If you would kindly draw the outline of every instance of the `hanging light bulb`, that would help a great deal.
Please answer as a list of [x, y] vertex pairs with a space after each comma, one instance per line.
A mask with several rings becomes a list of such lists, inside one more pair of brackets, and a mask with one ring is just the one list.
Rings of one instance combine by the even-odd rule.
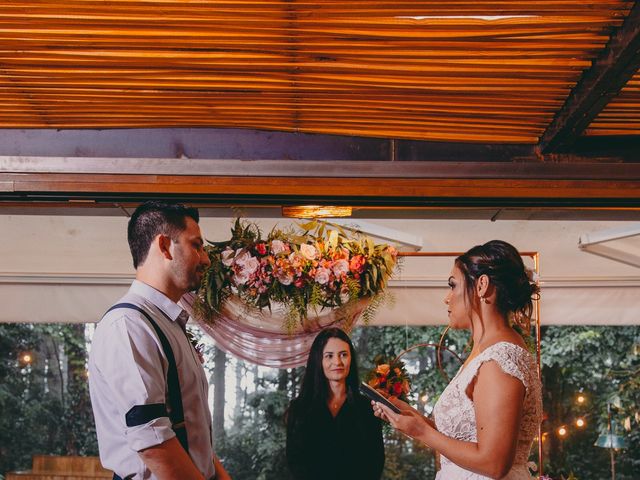
[[560, 437], [565, 437], [568, 433], [568, 431], [566, 427], [564, 426], [560, 426], [562, 427], [558, 428], [557, 432]]
[[34, 356], [31, 352], [27, 351], [28, 352], [23, 352], [19, 355], [18, 360], [21, 366], [25, 367], [32, 364], [34, 360]]
[[575, 423], [578, 428], [582, 428], [586, 425], [586, 421], [582, 418], [577, 418], [575, 422]]
[[584, 394], [580, 393], [576, 398], [576, 402], [580, 405], [583, 405], [586, 401], [586, 397]]

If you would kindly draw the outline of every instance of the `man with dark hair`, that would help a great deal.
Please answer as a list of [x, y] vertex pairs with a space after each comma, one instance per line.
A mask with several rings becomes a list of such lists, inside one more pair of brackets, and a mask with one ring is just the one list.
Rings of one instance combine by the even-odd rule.
[[199, 217], [197, 209], [173, 203], [155, 201], [140, 204], [128, 222], [128, 240], [137, 276], [126, 295], [107, 312], [96, 328], [89, 359], [89, 382], [101, 460], [105, 467], [114, 471], [114, 479], [128, 479], [231, 480], [213, 452], [207, 379], [197, 354], [187, 337], [184, 330], [188, 315], [177, 303], [184, 294], [198, 288], [205, 270], [210, 264], [198, 223]]

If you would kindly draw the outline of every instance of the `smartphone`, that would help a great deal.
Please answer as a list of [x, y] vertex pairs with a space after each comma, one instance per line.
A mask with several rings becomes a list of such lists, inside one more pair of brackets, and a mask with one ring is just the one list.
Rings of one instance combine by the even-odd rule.
[[371, 400], [384, 404], [386, 406], [396, 413], [400, 413], [400, 409], [381, 394], [376, 390], [367, 384], [362, 382], [359, 389], [362, 394]]

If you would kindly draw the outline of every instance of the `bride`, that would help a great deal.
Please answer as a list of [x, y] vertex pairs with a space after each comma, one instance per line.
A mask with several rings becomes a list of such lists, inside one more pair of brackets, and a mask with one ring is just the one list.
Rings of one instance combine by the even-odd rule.
[[538, 295], [538, 287], [529, 281], [522, 259], [515, 248], [506, 242], [495, 240], [471, 249], [456, 259], [449, 278], [450, 290], [444, 300], [448, 310], [450, 328], [470, 329], [473, 341], [473, 347], [469, 357], [440, 397], [434, 408], [434, 420], [428, 419], [407, 404], [395, 398], [390, 399], [402, 410], [398, 415], [380, 403], [374, 403], [374, 414], [386, 420], [395, 428], [441, 453], [441, 469], [436, 476], [436, 480], [471, 480], [498, 479], [519, 480], [531, 478], [526, 465], [534, 437], [537, 433], [542, 411], [541, 388], [534, 359], [527, 350], [522, 337], [513, 327], [528, 333], [532, 306], [532, 297]]

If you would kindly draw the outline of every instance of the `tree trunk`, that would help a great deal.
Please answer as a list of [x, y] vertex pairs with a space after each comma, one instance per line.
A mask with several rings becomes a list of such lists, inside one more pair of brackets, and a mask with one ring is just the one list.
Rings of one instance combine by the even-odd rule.
[[215, 441], [219, 443], [224, 442], [225, 436], [224, 424], [225, 388], [226, 353], [218, 347], [214, 347], [214, 367], [213, 378], [214, 392], [213, 415], [213, 432]]
[[234, 427], [237, 429], [241, 429], [244, 422], [244, 412], [246, 393], [246, 387], [242, 388], [242, 381], [246, 369], [243, 362], [239, 360], [236, 360], [235, 369], [235, 378], [236, 382], [235, 395], [236, 401], [233, 414], [234, 420]]
[[70, 417], [67, 424], [72, 426], [68, 430], [66, 445], [66, 455], [81, 455], [84, 443], [83, 437], [86, 435], [77, 419], [91, 417], [91, 408], [89, 400], [86, 372], [87, 356], [85, 338], [85, 324], [72, 324], [67, 326], [64, 351], [67, 367], [67, 404], [66, 412]]
[[[543, 377], [544, 384], [543, 391], [546, 398], [545, 406], [548, 410], [549, 418], [555, 419], [558, 425], [563, 421], [565, 414], [563, 403], [564, 393], [564, 386], [561, 369], [558, 365], [544, 368]], [[551, 425], [547, 427], [548, 433], [546, 438], [544, 455], [548, 460], [551, 472], [559, 472], [565, 463], [565, 454], [563, 442], [557, 435], [557, 425]]]
[[289, 380], [289, 369], [280, 369], [278, 373], [278, 383], [277, 390], [280, 391], [287, 391], [288, 384]]

